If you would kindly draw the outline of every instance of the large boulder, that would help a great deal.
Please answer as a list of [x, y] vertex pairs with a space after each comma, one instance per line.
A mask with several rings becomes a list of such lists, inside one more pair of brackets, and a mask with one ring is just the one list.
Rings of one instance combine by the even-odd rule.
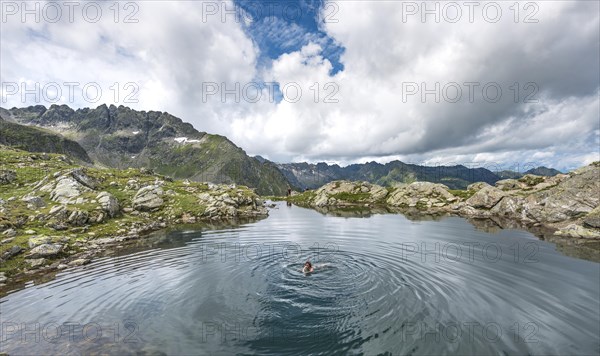
[[569, 178], [563, 180], [555, 186], [545, 190], [534, 193], [528, 197], [528, 202], [525, 207], [527, 213], [532, 219], [543, 222], [557, 222], [584, 217], [593, 211], [600, 203], [600, 167], [596, 164], [592, 164], [570, 173]]
[[472, 196], [466, 200], [466, 204], [474, 208], [485, 209], [490, 209], [496, 205], [506, 194], [501, 190], [497, 188], [491, 186], [487, 186], [482, 188], [478, 191]]
[[509, 218], [521, 218], [523, 200], [519, 197], [513, 196], [506, 196], [491, 208], [492, 213], [497, 216]]
[[101, 192], [96, 198], [100, 204], [103, 210], [111, 217], [113, 217], [119, 213], [120, 207], [117, 199], [111, 194], [107, 192]]
[[364, 204], [377, 203], [383, 201], [389, 192], [384, 187], [366, 182], [335, 181], [326, 184], [315, 191], [315, 196], [312, 200], [312, 205], [319, 207], [331, 205]]
[[161, 197], [163, 194], [163, 190], [159, 187], [154, 185], [150, 185], [139, 189], [133, 199], [132, 204], [133, 208], [139, 211], [149, 211], [157, 209], [161, 207], [165, 203]]
[[63, 176], [59, 177], [55, 186], [50, 193], [50, 200], [63, 204], [71, 204], [75, 202], [77, 198], [81, 196], [82, 193], [89, 190], [89, 189], [70, 176]]
[[427, 182], [415, 182], [407, 185], [400, 185], [391, 193], [387, 197], [386, 201], [389, 205], [405, 207], [419, 207], [421, 206], [429, 208], [433, 206], [440, 207], [457, 200], [457, 198], [448, 191], [448, 187], [442, 184], [439, 184]]
[[58, 254], [62, 251], [63, 247], [61, 244], [53, 244], [47, 243], [49, 244], [43, 244], [31, 249], [27, 256], [35, 258], [50, 257], [54, 256]]

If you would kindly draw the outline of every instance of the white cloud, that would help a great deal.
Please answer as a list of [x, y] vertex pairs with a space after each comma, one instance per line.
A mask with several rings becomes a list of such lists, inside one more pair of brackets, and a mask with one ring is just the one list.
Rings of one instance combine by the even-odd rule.
[[[400, 157], [407, 161], [470, 162], [474, 161], [509, 162], [517, 157], [522, 160], [541, 159], [540, 152], [556, 152], [541, 161], [548, 165], [568, 166], [584, 163], [596, 149], [588, 134], [599, 127], [598, 100], [598, 3], [539, 2], [538, 23], [514, 23], [513, 14], [505, 5], [503, 16], [498, 23], [490, 23], [476, 16], [473, 24], [465, 20], [455, 23], [414, 20], [402, 23], [401, 3], [355, 1], [339, 3], [338, 22], [328, 24], [323, 28], [346, 49], [341, 58], [345, 70], [333, 76], [328, 75], [327, 61], [315, 61], [314, 45], [309, 57], [306, 49], [283, 55], [275, 61], [271, 72], [276, 80], [303, 84], [335, 82], [339, 87], [340, 104], [326, 104], [303, 100], [294, 104], [282, 103], [274, 110], [254, 114], [251, 122], [239, 117], [232, 139], [255, 152], [270, 153], [273, 158], [307, 159], [311, 161], [326, 160], [347, 163], [364, 160], [368, 157], [384, 162]], [[436, 84], [458, 83], [464, 93], [461, 101], [453, 104], [442, 97], [437, 104], [433, 95], [427, 95], [424, 103], [419, 95], [411, 96], [404, 103], [402, 96], [403, 83], [413, 82], [433, 89]], [[502, 88], [502, 98], [496, 103], [486, 102], [481, 89], [487, 82]], [[262, 143], [255, 143], [252, 127], [260, 127], [269, 127]], [[480, 83], [475, 92], [474, 103], [469, 103], [467, 81]], [[524, 103], [525, 96], [534, 92], [538, 103]], [[515, 83], [519, 83], [519, 92], [515, 102]]]
[[[319, 37], [299, 51], [283, 54], [267, 68], [257, 68], [258, 47], [231, 16], [222, 22], [219, 14], [204, 20], [202, 2], [139, 2], [138, 23], [115, 23], [106, 3], [102, 20], [91, 24], [76, 18], [75, 23], [22, 23], [14, 18], [2, 23], [2, 82], [19, 81], [100, 83], [104, 95], [99, 102], [113, 103], [112, 84], [121, 83], [119, 104], [123, 104], [125, 82], [135, 82], [139, 87], [139, 104], [125, 104], [137, 109], [167, 111], [193, 124], [197, 129], [226, 135], [249, 152], [281, 161], [302, 160], [348, 163], [374, 159], [383, 162], [398, 158], [410, 162], [504, 162], [536, 160], [559, 168], [587, 163], [598, 151], [599, 108], [598, 103], [599, 19], [597, 2], [538, 2], [537, 23], [524, 23], [525, 2], [521, 2], [520, 23], [515, 23], [509, 3], [502, 3], [503, 15], [498, 23], [484, 21], [479, 7], [471, 24], [463, 7], [463, 18], [458, 23], [422, 21], [415, 14], [403, 22], [402, 2], [364, 1], [336, 2], [335, 22], [324, 24], [322, 29], [346, 50], [341, 57], [344, 69], [331, 76], [332, 63], [322, 57], [324, 41]], [[236, 102], [232, 94], [222, 99], [217, 93], [203, 103], [202, 82], [224, 83], [230, 90], [237, 81], [241, 87], [257, 79], [297, 84], [303, 92], [297, 102], [270, 102], [267, 88], [258, 103]], [[411, 82], [428, 85], [458, 83], [464, 93], [461, 101], [436, 103], [430, 94], [423, 103], [419, 95], [408, 96], [403, 103], [402, 90]], [[296, 27], [289, 34], [278, 21], [264, 31], [283, 43], [293, 43], [292, 32], [305, 39], [313, 38]], [[504, 90], [500, 101], [491, 104], [482, 98], [481, 86], [494, 81]], [[480, 82], [473, 104], [468, 101], [466, 82]], [[62, 101], [76, 107], [97, 106], [78, 98], [71, 104], [63, 91]], [[19, 97], [11, 96], [2, 106], [24, 106]], [[523, 103], [524, 96], [537, 88], [536, 103]], [[520, 83], [518, 102], [513, 101], [514, 82]], [[340, 101], [326, 103], [326, 98]]]

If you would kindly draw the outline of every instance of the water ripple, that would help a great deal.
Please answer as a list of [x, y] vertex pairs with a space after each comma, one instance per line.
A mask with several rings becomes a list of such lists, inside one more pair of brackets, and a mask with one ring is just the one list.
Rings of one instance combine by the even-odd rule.
[[[10, 330], [3, 349], [10, 354], [57, 353], [78, 353], [261, 354], [573, 354], [598, 353], [600, 267], [597, 263], [574, 259], [557, 253], [552, 244], [536, 240], [521, 231], [507, 230], [494, 235], [478, 231], [462, 219], [450, 218], [435, 222], [412, 222], [399, 215], [375, 215], [368, 218], [347, 218], [324, 216], [309, 210], [279, 205], [265, 221], [220, 230], [175, 232], [159, 247], [110, 258], [99, 259], [87, 266], [65, 270], [54, 280], [42, 285], [31, 285], [0, 300], [3, 322], [43, 329], [49, 325], [74, 325], [74, 336], [48, 340], [43, 334], [37, 342], [24, 342], [18, 338], [18, 328]], [[466, 258], [453, 253], [466, 242], [493, 246], [505, 254], [496, 260], [480, 253]], [[513, 257], [514, 246], [534, 241], [538, 249], [535, 263], [525, 263]], [[300, 271], [307, 258], [315, 265], [315, 273], [305, 274]]]

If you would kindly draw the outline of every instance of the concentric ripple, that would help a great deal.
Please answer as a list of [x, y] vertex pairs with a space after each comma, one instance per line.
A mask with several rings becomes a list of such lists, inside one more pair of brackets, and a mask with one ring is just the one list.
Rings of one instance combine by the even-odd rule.
[[[54, 281], [15, 292], [0, 300], [2, 323], [2, 350], [12, 354], [273, 354], [598, 354], [600, 264], [566, 257], [556, 252], [552, 244], [540, 241], [524, 231], [506, 230], [494, 235], [478, 231], [463, 219], [449, 218], [438, 221], [410, 221], [400, 215], [376, 215], [366, 218], [347, 218], [323, 215], [307, 209], [278, 205], [266, 220], [221, 230], [173, 232], [154, 248], [95, 261], [87, 266], [65, 270]], [[300, 271], [305, 260], [313, 262], [315, 273], [305, 274]]]

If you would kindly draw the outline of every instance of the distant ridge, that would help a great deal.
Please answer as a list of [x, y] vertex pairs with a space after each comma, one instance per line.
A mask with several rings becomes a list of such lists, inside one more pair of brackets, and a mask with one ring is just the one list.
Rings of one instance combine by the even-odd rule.
[[499, 180], [509, 178], [519, 178], [526, 174], [553, 176], [562, 172], [544, 167], [539, 167], [528, 171], [523, 174], [510, 171], [502, 171], [497, 174], [485, 168], [468, 168], [462, 165], [446, 166], [424, 166], [404, 163], [396, 160], [385, 164], [373, 162], [361, 164], [354, 164], [344, 167], [335, 164], [331, 165], [324, 163], [311, 164], [307, 163], [294, 163], [276, 164], [290, 183], [302, 189], [313, 189], [335, 180], [365, 181], [384, 186], [392, 186], [399, 183], [410, 183], [416, 181], [424, 181], [444, 184], [453, 189], [465, 189], [469, 184], [481, 181], [493, 184]]

